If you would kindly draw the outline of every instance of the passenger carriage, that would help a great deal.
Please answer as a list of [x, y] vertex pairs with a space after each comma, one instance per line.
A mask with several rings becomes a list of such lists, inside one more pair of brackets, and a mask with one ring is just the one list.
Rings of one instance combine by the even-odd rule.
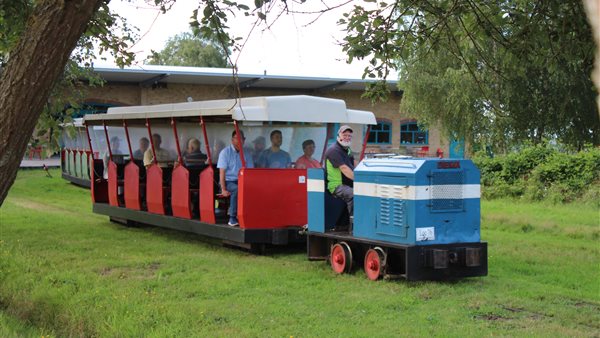
[[77, 185], [90, 188], [90, 172], [88, 166], [93, 156], [99, 156], [90, 150], [85, 127], [84, 127], [82, 118], [76, 118], [73, 122], [61, 125], [63, 129], [62, 138], [63, 147], [61, 150], [61, 173], [63, 178]]
[[[333, 140], [337, 124], [351, 124], [356, 132], [352, 148], [358, 158], [364, 154], [369, 126], [377, 123], [372, 112], [347, 109], [343, 100], [304, 96], [275, 96], [143, 106], [109, 108], [107, 114], [85, 116], [89, 152], [97, 151], [99, 155], [90, 158], [91, 191], [94, 212], [110, 216], [111, 220], [132, 224], [140, 223], [176, 229], [217, 238], [227, 243], [259, 251], [267, 244], [282, 245], [305, 240], [300, 231], [307, 223], [307, 170], [295, 168], [293, 163], [284, 168], [250, 168], [246, 165], [248, 157], [255, 155], [254, 145], [262, 138], [269, 144], [269, 135], [274, 130], [281, 130], [283, 138], [282, 149], [288, 152], [292, 161], [302, 155], [302, 141], [312, 139], [316, 146], [314, 158], [321, 161], [327, 145]], [[220, 195], [218, 172], [216, 165], [219, 151], [230, 144], [233, 130], [243, 130], [246, 141], [240, 153], [243, 165], [238, 178], [238, 211], [239, 227], [228, 227], [226, 215], [228, 199]], [[159, 146], [153, 141], [152, 134], [161, 135], [161, 152], [170, 156], [145, 166], [136, 149], [144, 137], [151, 143], [146, 151], [156, 155]], [[203, 163], [187, 164], [183, 161], [185, 144], [192, 138], [198, 139], [206, 159]]]

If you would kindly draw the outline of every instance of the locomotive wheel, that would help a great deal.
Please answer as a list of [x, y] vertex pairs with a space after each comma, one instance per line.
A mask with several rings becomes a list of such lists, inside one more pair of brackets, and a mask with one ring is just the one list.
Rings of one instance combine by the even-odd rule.
[[338, 274], [347, 273], [351, 271], [352, 265], [352, 252], [348, 244], [344, 242], [340, 242], [333, 245], [331, 250], [330, 257], [330, 263], [333, 270], [335, 272]]
[[364, 270], [366, 274], [367, 278], [374, 281], [379, 279], [383, 274], [385, 268], [386, 262], [386, 256], [384, 252], [381, 248], [377, 247], [373, 249], [369, 249], [365, 255], [364, 264]]

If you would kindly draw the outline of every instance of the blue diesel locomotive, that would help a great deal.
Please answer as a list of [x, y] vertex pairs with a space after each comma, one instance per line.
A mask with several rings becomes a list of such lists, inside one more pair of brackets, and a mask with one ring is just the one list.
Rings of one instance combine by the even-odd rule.
[[328, 259], [335, 273], [346, 273], [352, 270], [353, 265], [362, 264], [368, 278], [374, 280], [384, 277], [398, 277], [410, 280], [425, 280], [447, 279], [487, 275], [487, 243], [480, 241], [480, 172], [470, 160], [409, 158], [401, 156], [392, 156], [385, 158], [372, 158], [363, 160], [355, 169], [354, 192], [354, 219], [348, 216], [345, 203], [328, 194], [324, 170], [311, 168], [308, 172], [308, 259]]

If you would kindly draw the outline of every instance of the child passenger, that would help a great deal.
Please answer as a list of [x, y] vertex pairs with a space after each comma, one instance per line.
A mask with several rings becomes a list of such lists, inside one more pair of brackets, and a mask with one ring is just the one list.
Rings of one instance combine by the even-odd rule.
[[308, 139], [302, 143], [302, 147], [304, 154], [298, 158], [295, 162], [295, 166], [297, 169], [320, 168], [321, 166], [319, 162], [312, 157], [315, 151], [315, 143], [312, 139]]

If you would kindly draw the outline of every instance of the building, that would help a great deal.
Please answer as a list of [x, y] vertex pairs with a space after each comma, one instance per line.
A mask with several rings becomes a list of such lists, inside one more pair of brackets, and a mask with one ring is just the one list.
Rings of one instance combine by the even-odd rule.
[[91, 88], [87, 91], [83, 113], [105, 112], [109, 106], [140, 105], [148, 105], [181, 102], [256, 96], [287, 95], [311, 95], [345, 100], [348, 108], [374, 111], [379, 125], [372, 127], [367, 152], [392, 152], [401, 154], [435, 156], [439, 148], [447, 157], [448, 151], [448, 142], [442, 139], [438, 129], [420, 130], [417, 121], [401, 113], [399, 109], [402, 93], [395, 80], [387, 82], [392, 94], [387, 102], [372, 105], [370, 101], [361, 97], [369, 80], [313, 77], [284, 76], [248, 74], [238, 74], [236, 84], [231, 69], [201, 68], [144, 65], [140, 67], [116, 68], [95, 68], [96, 72], [107, 82], [104, 86]]

